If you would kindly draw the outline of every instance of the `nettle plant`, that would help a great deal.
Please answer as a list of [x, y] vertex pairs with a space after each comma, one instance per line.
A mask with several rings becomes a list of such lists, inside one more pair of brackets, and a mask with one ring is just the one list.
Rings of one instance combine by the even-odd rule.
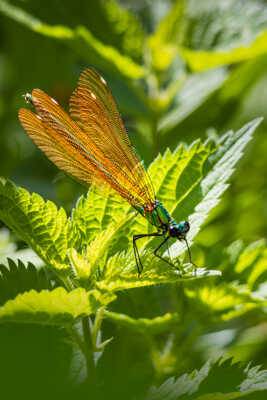
[[[73, 349], [73, 365], [78, 352], [79, 365], [72, 369], [72, 378], [75, 382], [95, 385], [108, 382], [108, 391], [113, 380], [121, 390], [122, 382], [134, 398], [136, 388], [149, 399], [172, 399], [183, 398], [223, 400], [245, 396], [252, 392], [266, 390], [267, 372], [253, 367], [209, 359], [211, 343], [203, 347], [207, 357], [196, 357], [202, 350], [194, 347], [205, 334], [233, 326], [235, 340], [244, 326], [242, 318], [253, 315], [248, 326], [257, 325], [266, 320], [266, 290], [261, 293], [261, 285], [266, 277], [267, 248], [265, 239], [246, 246], [239, 240], [222, 249], [209, 243], [200, 250], [193, 247], [193, 260], [199, 267], [195, 274], [188, 264], [187, 248], [177, 240], [169, 247], [172, 259], [184, 272], [182, 276], [152, 255], [159, 239], [143, 239], [139, 246], [144, 270], [138, 277], [132, 246], [133, 234], [153, 232], [153, 227], [117, 195], [91, 186], [87, 195], [79, 199], [69, 219], [63, 209], [58, 209], [55, 204], [25, 190], [2, 178], [0, 182], [0, 219], [40, 257], [30, 253], [30, 263], [22, 262], [26, 252], [10, 250], [19, 261], [9, 260], [7, 265], [1, 265], [0, 292], [0, 323], [9, 325], [35, 324], [63, 328]], [[210, 6], [201, 12], [202, 1], [175, 1], [151, 34], [145, 31], [137, 15], [112, 1], [86, 2], [75, 14], [80, 12], [78, 24], [72, 23], [73, 11], [69, 4], [64, 4], [65, 21], [52, 2], [48, 2], [44, 21], [31, 13], [41, 14], [37, 2], [24, 2], [23, 9], [9, 2], [1, 0], [0, 13], [26, 27], [24, 32], [23, 65], [36, 51], [36, 41], [31, 42], [27, 29], [46, 39], [49, 46], [49, 57], [45, 54], [45, 60], [57, 60], [51, 69], [60, 76], [66, 64], [79, 63], [96, 66], [109, 74], [113, 81], [114, 93], [123, 114], [132, 116], [136, 123], [136, 138], [147, 159], [160, 153], [167, 143], [173, 150], [177, 144], [177, 136], [198, 137], [212, 125], [220, 131], [231, 119], [251, 88], [266, 71], [266, 5], [252, 0], [237, 2], [232, 0], [214, 10]], [[149, 171], [157, 196], [177, 222], [189, 218], [191, 228], [187, 238], [191, 245], [199, 230], [209, 226], [207, 219], [218, 204], [237, 163], [261, 120], [257, 118], [236, 132], [228, 132], [218, 140], [196, 141], [189, 146], [179, 145], [174, 152], [168, 150], [150, 165]], [[14, 54], [21, 49], [13, 24], [7, 36], [16, 36], [10, 45]], [[160, 2], [151, 2], [151, 20], [155, 21]], [[195, 360], [208, 359], [202, 368], [195, 370]], [[237, 221], [226, 219], [226, 234]], [[123, 371], [133, 362], [131, 378]], [[112, 365], [104, 358], [109, 351], [111, 355]], [[33, 68], [26, 67], [24, 73], [34, 74]], [[138, 344], [141, 348], [139, 357], [134, 358]], [[38, 72], [38, 81], [48, 74]], [[102, 27], [110, 41], [106, 43]], [[233, 15], [240, 23], [233, 25]], [[108, 374], [100, 375], [106, 367]], [[13, 42], [20, 47], [13, 50]], [[63, 57], [58, 57], [59, 47]]]
[[[266, 390], [266, 372], [248, 367], [242, 371], [242, 380], [238, 381], [240, 377], [240, 365], [232, 365], [228, 362], [220, 363], [209, 362], [199, 371], [168, 380], [159, 387], [152, 386], [161, 382], [166, 375], [177, 374], [178, 367], [198, 336], [221, 323], [235, 319], [252, 310], [263, 310], [267, 301], [255, 294], [262, 280], [266, 262], [266, 245], [264, 241], [257, 242], [246, 248], [241, 244], [234, 244], [218, 257], [217, 265], [205, 265], [195, 271], [188, 267], [186, 249], [181, 242], [173, 242], [169, 251], [185, 271], [182, 276], [162, 261], [153, 256], [151, 239], [144, 241], [141, 255], [145, 271], [138, 277], [132, 246], [132, 235], [137, 232], [145, 232], [153, 229], [143, 217], [136, 215], [130, 206], [114, 193], [91, 187], [87, 196], [80, 197], [69, 219], [63, 209], [58, 209], [52, 201], [44, 201], [37, 193], [30, 194], [24, 189], [18, 188], [11, 182], [1, 178], [0, 185], [0, 219], [13, 231], [43, 260], [43, 266], [37, 268], [30, 262], [27, 267], [20, 261], [16, 263], [10, 259], [7, 267], [1, 266], [0, 323], [37, 324], [63, 327], [72, 339], [73, 348], [81, 353], [84, 366], [82, 379], [93, 385], [102, 377], [97, 376], [98, 361], [104, 350], [112, 345], [112, 338], [101, 339], [105, 334], [104, 320], [108, 320], [115, 325], [124, 327], [144, 338], [156, 376], [146, 389], [148, 399], [164, 398], [175, 399], [185, 394], [197, 396], [206, 393], [215, 373], [225, 370], [231, 376], [236, 373], [236, 378], [229, 390], [239, 396], [258, 390]], [[190, 244], [210, 212], [218, 203], [227, 186], [227, 182], [260, 120], [256, 119], [235, 133], [231, 131], [222, 136], [217, 143], [210, 139], [203, 143], [199, 139], [187, 147], [180, 145], [173, 153], [167, 150], [163, 156], [159, 155], [148, 169], [154, 183], [157, 197], [163, 201], [178, 221], [188, 215], [191, 228], [188, 237]], [[135, 318], [113, 306], [115, 300], [128, 291], [160, 284], [176, 288], [171, 293], [175, 299], [169, 310], [163, 314], [151, 317]], [[157, 336], [167, 337], [163, 351], [161, 343], [157, 343]], [[193, 320], [197, 323], [188, 335], [188, 328]], [[227, 393], [219, 399], [229, 398]], [[216, 391], [224, 391], [223, 386]], [[187, 340], [181, 340], [186, 334]]]

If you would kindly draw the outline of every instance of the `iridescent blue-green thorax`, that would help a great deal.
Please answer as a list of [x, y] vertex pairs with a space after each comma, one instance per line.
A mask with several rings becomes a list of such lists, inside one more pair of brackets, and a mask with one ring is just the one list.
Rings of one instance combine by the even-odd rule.
[[153, 225], [164, 232], [169, 234], [169, 236], [178, 238], [183, 239], [190, 228], [188, 221], [183, 221], [178, 223], [173, 219], [165, 208], [160, 201], [156, 200], [148, 206], [144, 207], [136, 208], [139, 213], [144, 217]]

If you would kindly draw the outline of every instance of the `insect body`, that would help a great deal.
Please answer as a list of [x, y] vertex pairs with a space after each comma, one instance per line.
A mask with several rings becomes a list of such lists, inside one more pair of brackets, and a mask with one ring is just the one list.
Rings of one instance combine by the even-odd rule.
[[133, 245], [137, 268], [139, 274], [141, 273], [143, 268], [142, 264], [137, 247], [136, 241], [141, 238], [155, 236], [161, 236], [165, 238], [160, 244], [154, 251], [154, 255], [161, 259], [165, 262], [172, 266], [174, 266], [171, 262], [165, 259], [158, 254], [158, 250], [171, 238], [175, 238], [179, 240], [183, 240], [186, 242], [189, 254], [189, 259], [191, 264], [191, 256], [188, 244], [186, 237], [187, 232], [190, 230], [190, 224], [186, 221], [182, 221], [178, 223], [173, 219], [165, 208], [160, 201], [156, 200], [151, 203], [149, 207], [142, 207], [136, 210], [144, 217], [153, 225], [157, 227], [158, 231], [154, 233], [148, 234], [144, 234], [134, 235], [133, 240]]
[[34, 89], [31, 94], [27, 93], [24, 97], [27, 102], [34, 106], [36, 114], [27, 109], [19, 109], [19, 118], [22, 125], [29, 136], [48, 158], [60, 168], [80, 181], [89, 185], [93, 182], [99, 186], [108, 185], [127, 201], [158, 230], [154, 233], [134, 235], [133, 240], [133, 247], [139, 275], [143, 268], [136, 242], [140, 238], [152, 236], [162, 236], [164, 241], [155, 249], [154, 254], [168, 264], [174, 266], [170, 261], [163, 258], [158, 254], [158, 250], [171, 238], [185, 241], [188, 249], [190, 263], [191, 258], [186, 236], [190, 228], [188, 222], [184, 221], [176, 223], [164, 207], [156, 198], [150, 178], [131, 144], [119, 114], [117, 107], [105, 80], [93, 69], [87, 68], [80, 75], [77, 86], [70, 99], [70, 116], [65, 112], [55, 100], [39, 89]]

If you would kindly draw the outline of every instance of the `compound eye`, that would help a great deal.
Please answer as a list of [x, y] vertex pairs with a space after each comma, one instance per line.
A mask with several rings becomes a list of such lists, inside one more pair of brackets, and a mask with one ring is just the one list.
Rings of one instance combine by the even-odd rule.
[[183, 232], [186, 233], [190, 230], [190, 225], [188, 221], [184, 221], [183, 224]]
[[170, 236], [173, 237], [179, 237], [181, 233], [181, 231], [176, 227], [172, 227], [171, 225], [170, 230]]

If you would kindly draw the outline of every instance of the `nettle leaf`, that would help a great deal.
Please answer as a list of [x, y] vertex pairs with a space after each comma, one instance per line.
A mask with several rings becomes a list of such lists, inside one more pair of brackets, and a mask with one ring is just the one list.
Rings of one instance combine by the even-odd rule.
[[253, 309], [261, 309], [267, 306], [267, 302], [255, 296], [253, 296], [247, 288], [236, 283], [221, 283], [214, 285], [206, 282], [205, 285], [188, 285], [185, 290], [189, 302], [194, 310], [198, 311], [194, 314], [199, 317], [200, 323], [205, 321], [205, 324], [221, 321], [227, 321], [241, 316]]
[[242, 393], [249, 393], [255, 391], [259, 391], [263, 390], [267, 391], [267, 370], [262, 370], [261, 371], [260, 366], [249, 367], [251, 366], [249, 364], [245, 370], [246, 375], [246, 379], [240, 384], [239, 388]]
[[176, 379], [172, 377], [167, 380], [161, 385], [158, 387], [152, 387], [147, 395], [146, 400], [175, 400], [185, 394], [190, 395], [194, 393], [198, 390], [200, 384], [208, 375], [210, 371], [211, 367], [211, 363], [207, 362], [199, 371], [195, 370], [190, 374], [185, 374], [180, 377]]
[[157, 334], [164, 332], [173, 328], [181, 321], [181, 315], [177, 312], [164, 314], [164, 315], [153, 318], [133, 318], [128, 315], [111, 311], [105, 310], [105, 316], [109, 319], [114, 323], [121, 326], [124, 326], [132, 330], [132, 329], [142, 333]]
[[174, 100], [170, 111], [166, 112], [160, 120], [158, 125], [159, 133], [163, 136], [173, 129], [203, 104], [226, 80], [229, 72], [224, 68], [218, 68], [213, 70], [203, 72], [196, 74], [191, 74], [184, 84], [177, 93]]
[[94, 239], [85, 247], [82, 253], [78, 253], [74, 248], [69, 249], [68, 254], [73, 270], [74, 276], [84, 287], [89, 288], [91, 287], [99, 275], [103, 275], [106, 268], [106, 263], [109, 253], [110, 248], [116, 237], [116, 228], [114, 225], [110, 225], [108, 229], [102, 231], [95, 235]]
[[[224, 4], [218, 2], [208, 1], [200, 3], [193, 0], [187, 9], [186, 18], [184, 26], [185, 30], [183, 45], [181, 49], [181, 53], [192, 69], [198, 71], [222, 65], [226, 65], [253, 58], [259, 55], [266, 53], [267, 48], [266, 44], [267, 26], [267, 10], [266, 6], [263, 2], [250, 0], [231, 0]], [[242, 6], [242, 13], [239, 12]]]
[[[231, 131], [222, 136], [219, 141], [217, 151], [210, 155], [204, 166], [202, 178], [198, 183], [189, 188], [186, 194], [175, 206], [172, 211], [173, 217], [179, 221], [185, 219], [187, 216], [191, 227], [188, 237], [190, 242], [199, 230], [201, 225], [207, 217], [212, 208], [216, 206], [220, 200], [221, 196], [228, 186], [227, 182], [234, 171], [236, 164], [243, 154], [244, 150], [246, 146], [252, 138], [253, 133], [262, 120], [261, 117], [250, 122], [236, 132]], [[177, 256], [186, 250], [185, 245], [176, 242], [171, 247], [172, 254]], [[179, 186], [177, 183], [177, 190], [179, 190]]]
[[4, 14], [30, 29], [42, 35], [64, 41], [68, 45], [90, 62], [98, 65], [113, 72], [123, 76], [129, 79], [135, 79], [140, 78], [145, 74], [142, 66], [136, 63], [129, 57], [120, 53], [115, 47], [109, 46], [106, 45], [96, 38], [93, 35], [85, 26], [80, 26], [75, 29], [60, 25], [49, 25], [44, 23], [20, 8], [10, 4], [3, 0], [0, 5], [0, 11]]
[[266, 241], [267, 240], [263, 239], [252, 243], [243, 250], [238, 259], [234, 269], [236, 273], [240, 280], [245, 278], [248, 285], [251, 290], [256, 289], [256, 286], [265, 281], [267, 268], [267, 252]]
[[96, 312], [98, 308], [109, 303], [115, 299], [114, 295], [101, 292], [94, 290], [88, 292], [82, 288], [78, 288], [68, 293], [63, 287], [59, 287], [51, 291], [43, 290], [39, 293], [34, 290], [20, 294], [13, 300], [8, 300], [0, 309], [0, 323], [8, 322], [21, 323], [31, 323], [50, 325], [66, 326], [72, 324], [78, 319]]
[[44, 289], [51, 289], [51, 284], [49, 281], [44, 269], [37, 270], [33, 264], [29, 263], [27, 267], [19, 260], [17, 264], [9, 258], [7, 267], [0, 263], [0, 305], [4, 304], [7, 300], [15, 298], [19, 293], [23, 293], [30, 290], [30, 289], [34, 289], [38, 292]]
[[14, 184], [1, 177], [0, 184], [0, 219], [22, 239], [41, 257], [44, 262], [56, 269], [58, 272], [69, 271], [70, 266], [66, 263], [67, 249], [77, 241], [77, 232], [71, 228], [71, 223], [68, 219], [65, 212], [62, 208], [58, 210], [54, 203], [50, 201], [45, 202], [37, 193], [30, 194], [25, 190], [21, 188], [16, 188]]
[[101, 42], [93, 36], [91, 32], [84, 26], [81, 26], [76, 28], [74, 32], [75, 38], [74, 49], [77, 45], [77, 49], [81, 54], [81, 55], [86, 57], [90, 63], [94, 63], [100, 66], [100, 67], [109, 69], [112, 72], [125, 77], [129, 79], [136, 79], [144, 77], [144, 68], [140, 65], [134, 62], [129, 56], [123, 55], [114, 47], [108, 46]]
[[267, 31], [265, 31], [256, 38], [250, 46], [246, 46], [238, 47], [232, 50], [228, 51], [197, 51], [184, 48], [181, 51], [182, 56], [188, 63], [193, 71], [199, 72], [207, 69], [217, 67], [222, 65], [226, 65], [236, 63], [256, 57], [266, 53], [267, 51]]
[[221, 106], [228, 103], [233, 104], [233, 101], [238, 102], [242, 101], [243, 96], [247, 94], [248, 92], [255, 84], [265, 73], [265, 67], [267, 58], [267, 54], [260, 57], [256, 57], [244, 63], [242, 63], [232, 68], [227, 78], [223, 83], [218, 95], [218, 105], [219, 109], [216, 114], [223, 111], [221, 111]]
[[[222, 67], [191, 74], [180, 89], [176, 91], [175, 97], [171, 107], [162, 117], [159, 122], [159, 133], [168, 140], [172, 140], [172, 135], [175, 135], [175, 128], [186, 119], [190, 118], [194, 118], [198, 119], [209, 111], [207, 115], [208, 121], [201, 123], [200, 130], [206, 129], [207, 124], [211, 126], [219, 121], [224, 122], [230, 120], [240, 104], [251, 88], [262, 76], [265, 72], [265, 67], [267, 59], [267, 52], [264, 56], [254, 58], [244, 63], [239, 64], [230, 70], [226, 67]], [[198, 114], [192, 116], [193, 112]]]
[[138, 275], [133, 250], [125, 252], [119, 252], [112, 256], [108, 256], [108, 234], [112, 242], [113, 236], [112, 228], [99, 234], [83, 253], [79, 253], [74, 249], [69, 249], [68, 253], [70, 262], [73, 269], [73, 279], [78, 281], [80, 285], [88, 290], [95, 287], [103, 291], [113, 292], [165, 283], [175, 283], [183, 281], [194, 280], [217, 276], [221, 274], [219, 271], [214, 270], [210, 271], [203, 268], [199, 268], [195, 270], [190, 266], [183, 269], [183, 274], [179, 270], [179, 264], [177, 264], [177, 269], [173, 268], [168, 268], [163, 261], [157, 259], [148, 251], [143, 252], [144, 269], [140, 277]]
[[[115, 38], [111, 41], [118, 46], [119, 44], [124, 53], [128, 55], [134, 59], [139, 59], [142, 57], [142, 53], [144, 44], [145, 34], [143, 27], [137, 15], [137, 13], [133, 13], [130, 8], [122, 6], [113, 0], [110, 0], [106, 2], [100, 3], [100, 7], [103, 7], [106, 17], [109, 22], [112, 33]], [[103, 31], [101, 22], [99, 22], [98, 26], [101, 31]]]
[[249, 394], [255, 393], [255, 400], [257, 397], [257, 392], [267, 391], [267, 370], [260, 370], [260, 366], [250, 367], [250, 365], [244, 368], [243, 363], [232, 363], [231, 360], [227, 360], [222, 363], [218, 362], [213, 366], [205, 380], [201, 384], [195, 398], [197, 400], [227, 400], [245, 397], [246, 399]]
[[146, 397], [147, 400], [175, 400], [179, 398], [185, 399], [190, 398], [197, 400], [229, 400], [247, 396], [250, 393], [267, 390], [267, 370], [261, 370], [258, 366], [250, 368], [250, 366], [245, 367], [240, 363], [233, 363], [231, 359], [216, 362], [208, 361], [200, 370], [196, 370], [189, 374], [185, 374], [177, 378], [171, 377], [158, 387], [153, 386], [149, 391]]
[[97, 234], [108, 228], [112, 224], [119, 224], [130, 208], [129, 204], [121, 199], [121, 197], [114, 192], [109, 191], [103, 188], [91, 187], [86, 197], [81, 196], [77, 203], [76, 208], [73, 209], [72, 218], [73, 223], [80, 232], [83, 245], [89, 243], [95, 236]]
[[76, 279], [80, 283], [82, 287], [90, 287], [90, 286], [95, 279], [94, 278], [92, 268], [89, 262], [87, 261], [86, 256], [84, 253], [81, 254], [77, 252], [74, 248], [70, 248], [68, 251], [68, 255], [70, 262], [72, 266], [74, 279]]
[[[204, 2], [198, 2], [198, 0], [191, 0], [186, 10], [186, 22], [184, 39], [187, 47], [198, 49], [218, 49], [224, 50], [248, 44], [267, 26], [267, 6], [260, 0], [229, 0], [224, 3], [212, 0], [207, 0]], [[242, 5], [242, 13], [239, 12]]]
[[211, 271], [199, 268], [194, 271], [191, 266], [187, 268], [183, 268], [183, 274], [179, 270], [179, 264], [177, 265], [177, 269], [170, 267], [162, 261], [157, 259], [151, 252], [147, 251], [143, 252], [143, 259], [144, 269], [141, 275], [138, 276], [135, 259], [132, 250], [125, 253], [118, 253], [112, 257], [109, 258], [102, 273], [96, 282], [96, 286], [101, 290], [116, 291], [148, 286], [164, 283], [174, 283], [191, 280], [197, 280], [220, 275], [220, 272], [213, 270]]
[[168, 68], [177, 54], [178, 50], [178, 46], [179, 36], [181, 35], [182, 19], [184, 11], [184, 0], [174, 3], [170, 11], [161, 21], [154, 34], [151, 35], [148, 39], [148, 46], [150, 47], [152, 58], [152, 65], [156, 70], [163, 71]]

